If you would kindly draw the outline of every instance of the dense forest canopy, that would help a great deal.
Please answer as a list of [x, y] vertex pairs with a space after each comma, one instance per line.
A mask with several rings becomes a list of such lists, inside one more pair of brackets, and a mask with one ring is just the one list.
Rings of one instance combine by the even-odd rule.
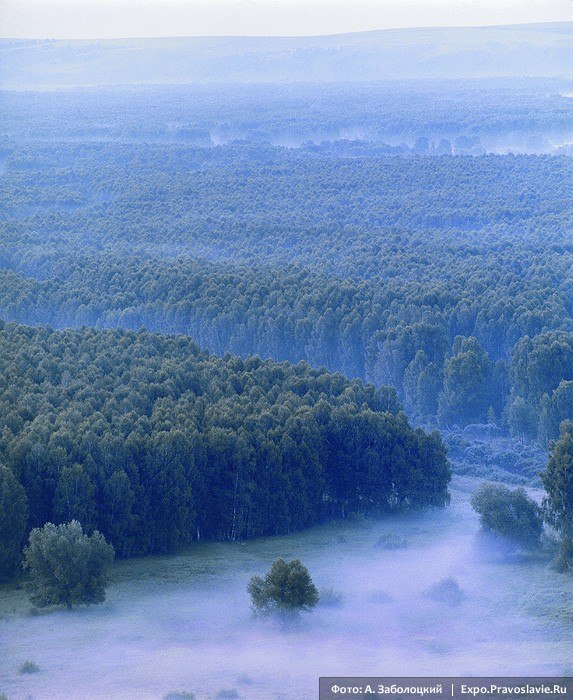
[[449, 470], [441, 437], [410, 426], [401, 405], [415, 425], [441, 428], [458, 470], [533, 483], [550, 442], [573, 413], [573, 282], [571, 130], [573, 111], [567, 79], [508, 81], [414, 81], [304, 86], [175, 86], [2, 93], [0, 139], [0, 318], [7, 322], [0, 332], [0, 456], [3, 498], [18, 504], [12, 541], [3, 556], [14, 563], [26, 529], [77, 519], [88, 533], [98, 528], [121, 556], [171, 551], [196, 539], [232, 539], [292, 531], [328, 517], [446, 502]]
[[[179, 143], [35, 142], [23, 140], [6, 144], [1, 189], [3, 202], [0, 289], [0, 309], [7, 320], [77, 327], [83, 324], [184, 333], [216, 353], [252, 354], [320, 366], [374, 383], [394, 385], [408, 412], [418, 420], [447, 426], [494, 422], [510, 427], [513, 435], [546, 441], [558, 436], [560, 422], [570, 416], [573, 384], [572, 333], [573, 248], [571, 241], [573, 165], [569, 156], [529, 155], [434, 156], [336, 155], [302, 147], [297, 149], [242, 142], [216, 147], [197, 147]], [[533, 391], [527, 376], [533, 372], [539, 379]]]
[[293, 365], [227, 355], [222, 359], [201, 351], [187, 336], [86, 329], [62, 332], [7, 324], [0, 331], [0, 414], [3, 420], [0, 459], [25, 487], [29, 511], [29, 527], [78, 519], [88, 531], [98, 528], [123, 556], [139, 553], [168, 552], [195, 539], [233, 539], [288, 532], [330, 517], [370, 511], [400, 509], [424, 504], [443, 505], [448, 499], [449, 470], [440, 436], [411, 428], [391, 389], [382, 389], [302, 364]]
[[479, 154], [484, 152], [571, 153], [571, 130], [573, 81], [572, 77], [463, 80], [381, 80], [379, 75], [375, 82], [275, 85], [187, 85], [117, 86], [31, 92], [19, 90], [1, 91], [0, 112], [3, 138], [12, 140], [136, 143], [176, 143], [199, 146], [226, 145], [236, 140], [293, 147], [301, 146], [335, 155], [391, 154]]

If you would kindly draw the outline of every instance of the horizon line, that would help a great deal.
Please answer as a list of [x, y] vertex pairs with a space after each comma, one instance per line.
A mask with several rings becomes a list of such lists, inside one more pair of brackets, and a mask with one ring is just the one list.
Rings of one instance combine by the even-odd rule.
[[531, 27], [535, 26], [542, 27], [560, 25], [573, 25], [573, 20], [564, 19], [541, 22], [529, 22], [486, 24], [482, 25], [438, 25], [432, 26], [426, 25], [402, 27], [390, 27], [375, 29], [354, 30], [338, 32], [330, 32], [322, 34], [228, 34], [163, 35], [119, 36], [107, 36], [87, 38], [43, 37], [0, 36], [0, 41], [41, 42], [86, 42], [144, 40], [182, 39], [303, 39], [324, 38], [390, 32], [447, 30], [462, 29], [476, 30], [491, 29]]

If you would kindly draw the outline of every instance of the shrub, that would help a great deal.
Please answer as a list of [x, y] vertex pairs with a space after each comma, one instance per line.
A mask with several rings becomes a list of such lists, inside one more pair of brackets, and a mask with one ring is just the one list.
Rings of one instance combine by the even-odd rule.
[[320, 590], [319, 597], [319, 602], [320, 606], [325, 607], [341, 607], [343, 603], [343, 595], [338, 591], [332, 588], [324, 588]]
[[511, 490], [504, 486], [491, 484], [482, 484], [474, 494], [471, 502], [474, 509], [480, 516], [481, 523], [484, 528], [528, 548], [538, 546], [543, 529], [543, 521], [540, 508], [533, 500], [529, 498], [523, 488]]
[[31, 661], [25, 661], [19, 668], [19, 674], [29, 674], [38, 673], [40, 670], [39, 666], [35, 663]]
[[97, 530], [90, 537], [83, 533], [81, 524], [76, 520], [59, 526], [48, 522], [43, 528], [36, 528], [30, 533], [29, 544], [24, 551], [24, 567], [30, 574], [29, 588], [31, 601], [39, 607], [62, 604], [71, 607], [76, 604], [88, 604], [102, 602], [105, 598], [105, 590], [108, 580], [108, 570], [113, 560], [114, 549]]
[[407, 539], [402, 536], [395, 533], [389, 532], [391, 533], [386, 533], [380, 536], [376, 542], [375, 546], [379, 548], [388, 550], [401, 549], [407, 547], [408, 543]]
[[425, 596], [433, 600], [444, 603], [453, 607], [460, 605], [466, 596], [455, 579], [451, 578], [446, 578], [433, 585], [427, 590]]

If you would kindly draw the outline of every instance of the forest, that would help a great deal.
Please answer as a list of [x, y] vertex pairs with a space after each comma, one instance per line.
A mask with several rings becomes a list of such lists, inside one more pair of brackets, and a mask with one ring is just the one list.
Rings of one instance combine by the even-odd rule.
[[[404, 677], [572, 677], [573, 462], [573, 22], [497, 26], [413, 28], [301, 37], [168, 37], [96, 40], [0, 40], [0, 700], [33, 698], [306, 700], [315, 696], [319, 678], [334, 673]], [[95, 2], [72, 4], [78, 21]]]
[[7, 324], [0, 331], [1, 384], [0, 409], [4, 425], [0, 445], [0, 458], [24, 487], [28, 504], [28, 528], [78, 519], [89, 532], [96, 527], [114, 545], [119, 555], [171, 552], [194, 540], [251, 538], [259, 535], [287, 533], [331, 517], [342, 517], [354, 513], [399, 510], [425, 504], [439, 506], [448, 502], [449, 469], [441, 437], [411, 428], [391, 389], [380, 389], [324, 371], [313, 370], [306, 364], [278, 364], [253, 357], [245, 360], [228, 355], [221, 359], [201, 351], [189, 338], [140, 332], [83, 330], [60, 332]]
[[0, 104], [2, 146], [19, 141], [47, 142], [168, 144], [209, 147], [242, 141], [258, 144], [316, 149], [336, 155], [380, 154], [405, 155], [418, 152], [423, 155], [503, 153], [571, 153], [570, 126], [573, 109], [569, 96], [573, 91], [573, 80], [564, 76], [557, 78], [488, 78], [467, 80], [459, 76], [444, 80], [423, 79], [356, 81], [305, 84], [300, 82], [249, 84], [194, 84], [113, 85], [105, 88], [88, 86], [62, 90], [2, 90]]
[[[220, 102], [210, 86], [5, 93], [0, 162], [0, 296], [2, 379], [0, 460], [14, 475], [26, 494], [26, 530], [51, 522], [80, 521], [87, 531], [100, 530], [121, 556], [174, 551], [197, 539], [237, 539], [291, 532], [330, 517], [447, 503], [450, 468], [439, 427], [458, 471], [469, 474], [477, 463], [525, 484], [536, 483], [550, 444], [573, 411], [573, 246], [571, 237], [573, 166], [565, 148], [547, 148], [565, 133], [573, 112], [559, 81], [377, 84], [317, 88], [314, 103], [308, 104], [309, 87], [292, 85], [282, 92], [251, 85], [243, 99], [235, 88]], [[472, 429], [508, 441], [501, 468], [475, 438]], [[338, 138], [359, 123], [368, 137]], [[305, 133], [334, 133], [332, 140], [305, 140]], [[502, 156], [513, 140], [529, 147]], [[458, 100], [447, 124], [444, 115], [454, 97]], [[355, 108], [341, 123], [346, 105]]]
[[573, 392], [572, 246], [570, 232], [573, 167], [567, 156], [528, 155], [332, 157], [301, 149], [248, 144], [203, 148], [174, 144], [49, 143], [22, 142], [7, 149], [2, 185], [3, 204], [0, 287], [0, 309], [5, 320], [58, 327], [118, 327], [187, 334], [214, 353], [252, 354], [296, 363], [300, 360], [370, 382], [394, 387], [407, 412], [420, 423], [447, 427], [489, 422], [545, 446], [559, 434], [559, 423], [571, 415]]

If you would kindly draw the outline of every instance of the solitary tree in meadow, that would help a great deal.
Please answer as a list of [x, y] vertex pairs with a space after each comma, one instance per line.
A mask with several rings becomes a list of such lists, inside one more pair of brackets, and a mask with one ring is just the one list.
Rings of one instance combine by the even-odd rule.
[[84, 534], [81, 524], [75, 520], [58, 526], [48, 522], [43, 528], [36, 528], [30, 533], [28, 546], [24, 549], [24, 567], [29, 573], [29, 588], [31, 601], [39, 607], [63, 604], [70, 608], [74, 605], [100, 603], [105, 599], [105, 589], [108, 582], [108, 571], [114, 557], [114, 547], [105, 541], [103, 535], [96, 531], [90, 536]]
[[248, 588], [254, 609], [263, 612], [275, 610], [286, 612], [294, 612], [302, 610], [310, 610], [318, 604], [319, 595], [307, 569], [299, 560], [286, 561], [278, 558], [274, 563], [264, 579], [258, 576], [252, 576]]

